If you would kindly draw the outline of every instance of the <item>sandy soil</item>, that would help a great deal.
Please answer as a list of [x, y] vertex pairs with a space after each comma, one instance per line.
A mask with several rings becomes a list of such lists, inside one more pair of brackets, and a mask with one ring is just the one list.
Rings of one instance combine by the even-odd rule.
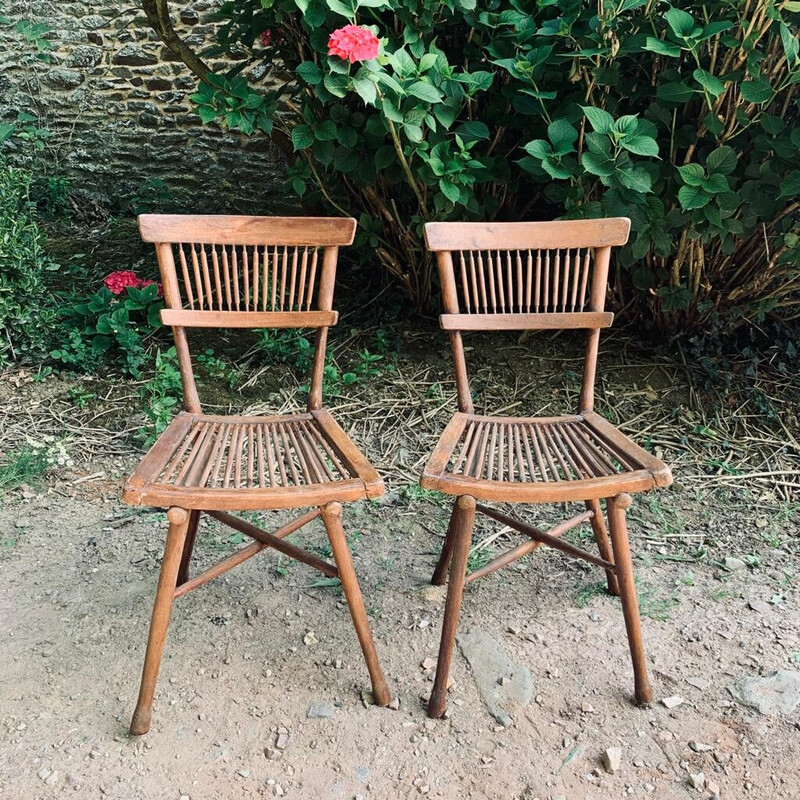
[[[631, 704], [632, 674], [618, 600], [595, 591], [603, 575], [544, 550], [472, 587], [466, 595], [462, 626], [486, 631], [533, 674], [535, 699], [504, 729], [488, 715], [463, 656], [454, 659], [449, 719], [428, 721], [421, 700], [430, 690], [432, 676], [420, 664], [436, 655], [441, 618], [441, 593], [425, 591], [448, 511], [426, 500], [397, 499], [392, 505], [358, 504], [345, 508], [345, 519], [384, 668], [400, 709], [379, 709], [364, 702], [368, 681], [345, 605], [336, 589], [316, 586], [313, 570], [266, 553], [176, 603], [156, 697], [152, 730], [146, 737], [130, 738], [126, 730], [134, 704], [165, 527], [162, 513], [121, 507], [118, 480], [91, 480], [75, 485], [73, 476], [24, 499], [10, 492], [0, 508], [0, 617], [4, 640], [0, 653], [0, 798], [27, 800], [52, 797], [193, 800], [269, 797], [304, 798], [559, 798], [707, 798], [710, 792], [690, 787], [688, 777], [701, 771], [725, 798], [800, 798], [800, 717], [765, 717], [734, 702], [726, 687], [741, 676], [798, 668], [800, 653], [795, 559], [786, 543], [786, 521], [735, 505], [731, 494], [660, 496], [703, 540], [734, 532], [741, 551], [712, 549], [705, 557], [693, 557], [664, 538], [658, 507], [640, 501], [631, 528], [645, 616], [643, 630], [657, 700], [649, 710]], [[237, 546], [214, 522], [202, 527], [196, 566], [210, 563]], [[609, 775], [600, 763], [604, 749], [622, 748], [621, 769]], [[307, 709], [318, 700], [336, 704], [332, 718], [307, 719]], [[723, 556], [749, 554], [750, 567], [729, 572], [719, 566]], [[324, 533], [316, 522], [299, 541], [323, 544]], [[263, 514], [263, 524], [274, 526], [288, 516], [284, 512]], [[685, 701], [670, 711], [660, 700], [677, 695]]]

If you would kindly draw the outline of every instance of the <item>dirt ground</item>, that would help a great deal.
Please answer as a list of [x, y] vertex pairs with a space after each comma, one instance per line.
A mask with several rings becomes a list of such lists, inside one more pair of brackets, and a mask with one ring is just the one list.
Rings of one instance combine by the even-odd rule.
[[[430, 398], [433, 377], [445, 374], [435, 361], [421, 366], [399, 361], [381, 405], [338, 402], [338, 418], [387, 474], [388, 502], [347, 505], [344, 517], [383, 666], [400, 709], [378, 709], [367, 702], [368, 679], [343, 597], [308, 568], [267, 552], [175, 603], [149, 735], [128, 737], [165, 530], [164, 512], [122, 507], [119, 487], [137, 459], [121, 423], [63, 399], [76, 383], [5, 384], [6, 421], [0, 427], [3, 448], [39, 429], [63, 430], [73, 463], [56, 470], [39, 486], [6, 491], [0, 507], [0, 798], [34, 800], [56, 797], [191, 800], [270, 797], [380, 800], [417, 797], [564, 800], [709, 797], [716, 784], [723, 799], [800, 798], [800, 714], [768, 717], [735, 702], [727, 688], [741, 677], [800, 668], [797, 580], [797, 501], [782, 494], [781, 487], [738, 480], [737, 476], [773, 472], [753, 455], [748, 467], [705, 447], [702, 458], [728, 467], [700, 470], [691, 387], [633, 372], [616, 397], [631, 404], [632, 427], [676, 466], [676, 488], [636, 499], [631, 519], [647, 655], [656, 696], [651, 709], [632, 704], [632, 673], [619, 601], [601, 591], [603, 574], [547, 549], [468, 588], [461, 628], [484, 631], [533, 676], [533, 698], [504, 729], [488, 714], [463, 655], [455, 654], [447, 719], [431, 722], [423, 712], [433, 673], [421, 665], [437, 655], [443, 593], [426, 589], [449, 513], [435, 498], [408, 487], [426, 450], [452, 409], [452, 384], [442, 377], [443, 394]], [[211, 522], [201, 527], [195, 570], [238, 547], [238, 539]], [[662, 428], [646, 429], [647, 405], [672, 393]], [[545, 381], [547, 400], [531, 404], [536, 414], [564, 396], [557, 370]], [[486, 539], [497, 527], [486, 520], [474, 540], [502, 550], [513, 538]], [[622, 750], [621, 767], [611, 775], [601, 764], [602, 753], [613, 746]], [[297, 541], [322, 547], [325, 534], [317, 521]], [[488, 386], [501, 368], [488, 357], [476, 374]], [[527, 516], [544, 524], [563, 517], [568, 509], [554, 508]], [[332, 717], [307, 718], [310, 705], [334, 703]], [[264, 527], [275, 527], [290, 516], [287, 511], [261, 514]], [[135, 387], [120, 385], [114, 398], [135, 397]], [[703, 772], [706, 786], [693, 789], [689, 776]], [[410, 404], [385, 410], [401, 392]], [[670, 709], [661, 700], [677, 696], [684, 701]], [[46, 408], [36, 420], [21, 409]], [[515, 385], [515, 396], [528, 402], [524, 386]], [[601, 386], [600, 404], [615, 401]]]

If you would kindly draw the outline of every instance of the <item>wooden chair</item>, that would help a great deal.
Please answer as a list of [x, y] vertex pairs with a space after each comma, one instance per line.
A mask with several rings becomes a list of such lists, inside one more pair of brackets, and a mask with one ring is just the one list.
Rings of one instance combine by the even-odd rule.
[[[178, 414], [152, 447], [125, 486], [122, 498], [127, 504], [168, 507], [169, 526], [152, 617], [139, 696], [130, 729], [134, 735], [146, 733], [150, 725], [152, 702], [173, 600], [202, 585], [269, 547], [340, 579], [371, 678], [375, 703], [385, 706], [391, 700], [376, 652], [341, 519], [343, 502], [380, 496], [384, 490], [382, 479], [321, 404], [328, 327], [337, 323], [337, 312], [332, 309], [338, 247], [353, 243], [356, 220], [344, 218], [284, 218], [229, 216], [142, 215], [138, 218], [142, 239], [155, 243], [167, 307], [160, 313], [163, 323], [172, 326], [183, 386], [185, 411]], [[185, 333], [188, 327], [227, 328], [316, 328], [316, 340], [307, 413], [279, 416], [218, 416], [202, 414]], [[256, 540], [191, 579], [189, 568], [201, 512]], [[335, 565], [283, 540], [321, 515], [328, 535]], [[302, 508], [317, 507], [271, 533], [228, 513], [232, 511]]]
[[[444, 584], [449, 566], [449, 582], [435, 683], [428, 707], [429, 717], [441, 717], [445, 711], [448, 677], [464, 585], [489, 574], [545, 544], [605, 568], [609, 593], [620, 595], [633, 662], [636, 700], [641, 704], [651, 703], [652, 695], [645, 662], [625, 512], [632, 502], [629, 494], [671, 484], [671, 472], [659, 459], [646, 452], [594, 411], [594, 386], [600, 329], [612, 325], [613, 314], [604, 311], [610, 249], [627, 241], [631, 221], [622, 218], [596, 220], [517, 223], [428, 223], [425, 227], [426, 246], [436, 253], [443, 294], [442, 328], [448, 331], [454, 360], [459, 410], [447, 426], [425, 468], [420, 486], [456, 496], [441, 555], [431, 583]], [[578, 414], [544, 418], [494, 417], [475, 415], [467, 376], [462, 331], [570, 329], [589, 329]], [[466, 576], [467, 559], [476, 511], [509, 526], [530, 539]], [[585, 502], [586, 511], [544, 532], [485, 505], [483, 501], [522, 503]], [[586, 521], [591, 524], [600, 554], [600, 558], [559, 539], [565, 532]], [[610, 544], [599, 500], [606, 497]]]

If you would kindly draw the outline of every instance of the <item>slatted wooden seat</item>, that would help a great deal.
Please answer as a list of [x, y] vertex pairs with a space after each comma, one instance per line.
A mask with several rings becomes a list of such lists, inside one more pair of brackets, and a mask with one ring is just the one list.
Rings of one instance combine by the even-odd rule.
[[526, 419], [482, 416], [456, 413], [424, 471], [421, 481], [422, 487], [456, 495], [469, 494], [478, 499], [522, 502], [584, 500], [604, 498], [610, 490], [632, 492], [643, 491], [668, 484], [671, 480], [669, 471], [661, 462], [616, 429], [594, 411], [580, 415]]
[[[294, 507], [300, 504], [314, 505], [327, 502], [333, 490], [340, 501], [380, 496], [384, 490], [382, 479], [355, 447], [330, 414], [322, 409], [305, 414], [243, 418], [180, 413], [170, 424], [161, 437], [159, 446], [149, 452], [125, 487], [124, 500], [132, 504], [169, 505], [179, 504], [183, 507], [223, 510], [234, 504], [241, 510]], [[200, 496], [196, 489], [206, 490]]]
[[[446, 539], [431, 582], [441, 585], [450, 576], [436, 676], [427, 714], [437, 718], [445, 712], [448, 676], [464, 586], [546, 545], [605, 568], [609, 591], [621, 596], [634, 667], [635, 697], [640, 704], [650, 703], [652, 695], [643, 654], [639, 616], [625, 517], [631, 494], [671, 484], [671, 470], [593, 410], [595, 377], [600, 329], [611, 325], [614, 316], [604, 310], [610, 248], [627, 242], [630, 221], [619, 219], [531, 223], [430, 223], [425, 226], [427, 246], [436, 253], [443, 294], [442, 328], [449, 332], [456, 372], [459, 410], [445, 429], [422, 474], [421, 486], [456, 496]], [[583, 385], [577, 414], [545, 418], [512, 418], [475, 415], [468, 381], [462, 331], [552, 329], [588, 329]], [[467, 558], [476, 511], [523, 533], [528, 539], [467, 576]], [[587, 510], [544, 531], [477, 501], [532, 503], [583, 501]], [[596, 556], [560, 539], [565, 532], [585, 522], [591, 524], [601, 556]], [[605, 497], [611, 541], [599, 500]]]
[[[168, 507], [169, 529], [154, 606], [139, 696], [131, 725], [131, 734], [143, 734], [149, 730], [153, 697], [173, 601], [270, 547], [341, 581], [371, 679], [375, 703], [386, 706], [391, 699], [378, 659], [341, 520], [341, 503], [380, 495], [385, 491], [380, 476], [322, 405], [322, 388], [328, 327], [338, 320], [332, 305], [338, 247], [353, 243], [355, 220], [332, 218], [142, 215], [138, 220], [143, 240], [155, 243], [166, 303], [161, 321], [172, 326], [183, 386], [185, 410], [168, 425], [124, 487], [123, 500], [130, 504]], [[237, 328], [316, 328], [315, 351], [306, 413], [278, 416], [216, 416], [203, 414], [193, 376], [186, 327]], [[192, 578], [189, 571], [201, 512], [256, 540]], [[287, 536], [321, 516], [333, 553], [333, 564], [284, 540]], [[316, 506], [270, 534], [229, 511], [299, 508]]]

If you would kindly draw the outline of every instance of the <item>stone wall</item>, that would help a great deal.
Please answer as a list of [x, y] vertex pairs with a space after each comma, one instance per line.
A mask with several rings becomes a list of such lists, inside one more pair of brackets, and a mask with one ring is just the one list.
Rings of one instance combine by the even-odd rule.
[[[109, 0], [74, 0], [67, 2], [8, 0], [0, 3], [0, 15], [10, 22], [0, 22], [0, 121], [12, 122], [20, 110], [36, 115], [39, 126], [53, 131], [43, 154], [52, 167], [68, 177], [70, 185], [79, 195], [89, 193], [101, 202], [123, 208], [133, 197], [158, 193], [152, 181], [164, 180], [180, 210], [275, 212], [294, 205], [281, 191], [284, 166], [279, 153], [264, 136], [246, 137], [201, 124], [188, 98], [197, 85], [194, 75], [161, 44], [135, 0], [123, 4]], [[219, 0], [173, 0], [170, 5], [177, 32], [196, 50], [213, 41], [214, 25], [210, 18]], [[45, 35], [53, 47], [49, 64], [33, 60], [30, 45], [13, 28], [20, 19], [45, 24], [52, 30]]]

